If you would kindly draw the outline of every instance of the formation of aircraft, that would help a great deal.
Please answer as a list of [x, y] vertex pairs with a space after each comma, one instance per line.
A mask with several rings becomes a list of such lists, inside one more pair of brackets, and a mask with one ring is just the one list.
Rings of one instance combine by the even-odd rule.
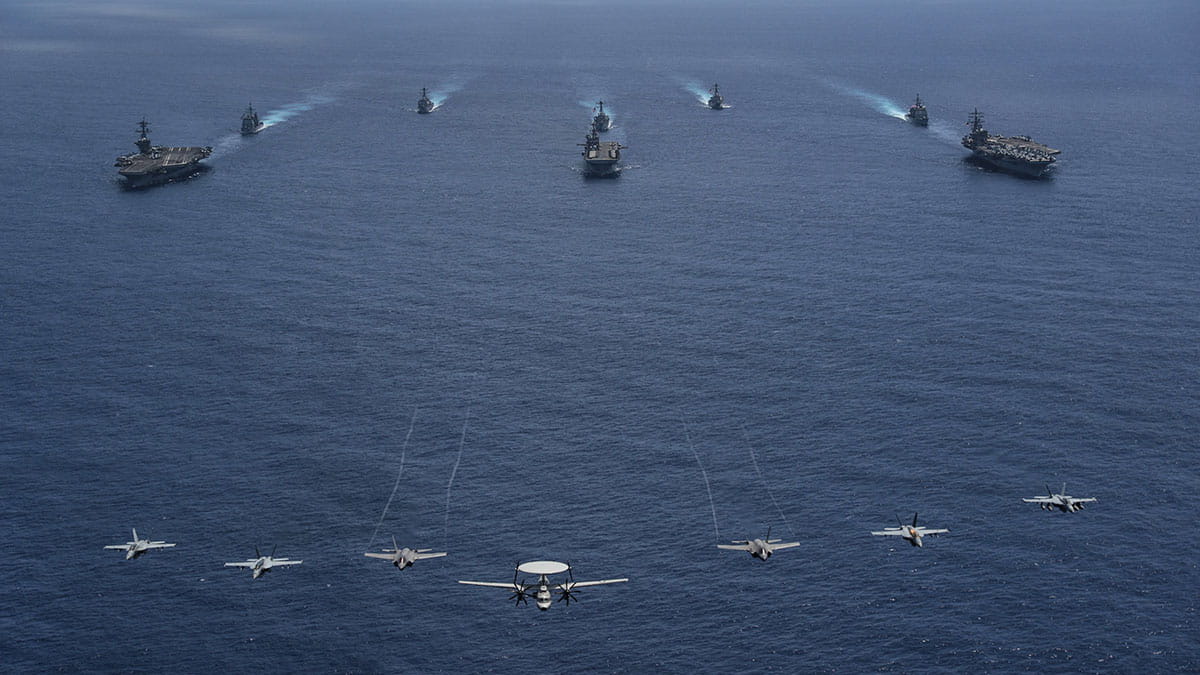
[[1043, 510], [1052, 510], [1057, 509], [1068, 513], [1083, 510], [1083, 504], [1098, 501], [1094, 498], [1076, 498], [1065, 494], [1065, 482], [1060, 493], [1053, 493], [1047, 484], [1046, 489], [1047, 495], [1023, 498], [1022, 501], [1028, 503], [1038, 503]]
[[[572, 600], [578, 601], [576, 588], [627, 582], [626, 578], [576, 582], [573, 578], [573, 573], [569, 564], [553, 561], [534, 561], [516, 565], [512, 582], [484, 582], [459, 580], [459, 584], [500, 588], [513, 591], [509, 598], [515, 605], [528, 604], [527, 598], [532, 595], [539, 610], [549, 610], [554, 602], [552, 592], [559, 592], [557, 600], [568, 606]], [[536, 576], [539, 580], [534, 583], [526, 583], [524, 579], [518, 582], [518, 573]], [[568, 580], [558, 583], [551, 582], [550, 577], [564, 573], [568, 574]]]
[[399, 547], [393, 535], [393, 549], [383, 548], [383, 553], [374, 553], [368, 552], [363, 555], [367, 557], [388, 560], [398, 569], [402, 570], [418, 560], [447, 556], [447, 552], [430, 552], [434, 549], [415, 549]]
[[799, 542], [781, 543], [782, 539], [770, 539], [770, 528], [768, 528], [766, 539], [740, 540], [733, 540], [731, 545], [718, 544], [717, 548], [725, 550], [747, 551], [751, 556], [766, 561], [774, 551], [799, 546]]
[[[509, 597], [517, 606], [526, 605], [532, 596], [538, 609], [544, 611], [550, 609], [556, 601], [569, 606], [572, 600], [578, 601], [578, 588], [628, 582], [627, 577], [592, 581], [575, 581], [571, 566], [561, 562], [543, 560], [517, 564], [511, 582], [490, 582], [459, 580], [459, 584], [506, 589], [512, 593]], [[742, 551], [765, 562], [775, 551], [800, 546], [799, 542], [783, 543], [781, 539], [771, 539], [769, 527], [764, 538], [735, 540], [730, 544], [717, 544], [718, 549]], [[393, 548], [383, 548], [381, 553], [364, 553], [366, 557], [387, 560], [400, 570], [413, 565], [415, 561], [446, 556], [446, 552], [400, 547], [393, 536]], [[923, 547], [923, 538], [948, 533], [949, 529], [934, 529], [918, 526], [918, 514], [914, 513], [911, 524], [906, 524], [896, 515], [899, 526], [871, 532], [875, 536], [899, 536], [915, 547]], [[1044, 510], [1058, 509], [1067, 512], [1080, 511], [1085, 503], [1097, 502], [1096, 498], [1076, 498], [1065, 494], [1065, 483], [1061, 492], [1053, 493], [1047, 485], [1047, 495], [1021, 499], [1027, 503], [1036, 503]], [[254, 580], [276, 567], [298, 565], [304, 561], [274, 557], [274, 547], [270, 555], [263, 556], [255, 546], [255, 558], [239, 562], [228, 562], [223, 566], [250, 569]], [[133, 528], [133, 541], [103, 547], [107, 549], [126, 551], [126, 560], [135, 558], [152, 549], [176, 547], [175, 543], [142, 539]], [[523, 574], [535, 577], [536, 581], [531, 583], [518, 576]], [[564, 574], [566, 578], [556, 583], [550, 578]]]
[[274, 557], [275, 548], [273, 547], [271, 555], [265, 556], [261, 554], [256, 545], [255, 549], [256, 555], [256, 559], [249, 559], [243, 562], [231, 562], [225, 563], [224, 567], [248, 568], [252, 570], [252, 578], [257, 579], [270, 570], [275, 567], [301, 564], [303, 561]]
[[176, 543], [168, 543], [161, 541], [152, 541], [139, 538], [135, 528], [132, 528], [133, 541], [120, 545], [113, 545], [105, 546], [104, 549], [118, 550], [122, 550], [126, 551], [125, 559], [128, 560], [136, 558], [149, 550], [154, 549], [175, 547]]
[[901, 536], [910, 543], [913, 547], [923, 547], [923, 537], [937, 535], [949, 532], [949, 529], [931, 529], [917, 526], [917, 515], [915, 512], [911, 525], [904, 524], [897, 514], [897, 520], [900, 527], [890, 527], [886, 528], [882, 531], [874, 531], [870, 534], [877, 536]]

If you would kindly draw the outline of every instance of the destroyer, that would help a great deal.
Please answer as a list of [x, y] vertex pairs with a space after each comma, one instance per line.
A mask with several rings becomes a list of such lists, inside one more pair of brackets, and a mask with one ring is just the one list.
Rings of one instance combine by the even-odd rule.
[[242, 115], [240, 133], [243, 135], [252, 135], [258, 133], [267, 126], [262, 122], [251, 104]]
[[621, 150], [627, 147], [615, 142], [601, 142], [597, 132], [593, 129], [588, 134], [583, 145], [584, 149], [582, 153], [590, 175], [601, 176], [611, 176], [617, 174], [617, 164], [620, 159]]
[[710, 91], [711, 96], [708, 100], [707, 105], [710, 109], [716, 110], [720, 110], [725, 108], [723, 96], [720, 94], [718, 85], [715, 83], [713, 87]]
[[425, 88], [422, 88], [422, 93], [417, 105], [417, 112], [420, 114], [427, 114], [432, 112], [435, 107], [434, 103], [428, 96]]
[[918, 94], [915, 102], [909, 109], [905, 116], [906, 119], [914, 124], [921, 126], [928, 126], [928, 117], [926, 109]]
[[[604, 101], [598, 101], [598, 110], [594, 116], [592, 122], [592, 130], [598, 133], [607, 131], [612, 128], [612, 122], [610, 116], [604, 112]], [[595, 107], [593, 110], [596, 111]]]
[[212, 155], [212, 147], [175, 147], [153, 146], [148, 138], [149, 126], [144, 118], [139, 124], [140, 138], [135, 142], [139, 152], [121, 156], [116, 159], [115, 166], [119, 168], [119, 173], [126, 181], [128, 187], [139, 188], [168, 182], [176, 178], [192, 175], [201, 169], [200, 161]]
[[1055, 158], [1061, 151], [1036, 142], [1027, 136], [1006, 137], [1002, 136], [991, 136], [983, 126], [983, 115], [976, 109], [971, 113], [969, 121], [971, 132], [962, 138], [962, 145], [972, 151], [975, 158], [993, 167], [1029, 177], [1038, 177], [1045, 173], [1056, 160]]

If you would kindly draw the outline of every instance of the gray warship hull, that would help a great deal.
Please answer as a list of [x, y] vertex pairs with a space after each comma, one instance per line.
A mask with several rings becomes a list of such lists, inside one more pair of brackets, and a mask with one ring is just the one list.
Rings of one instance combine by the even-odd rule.
[[128, 155], [118, 159], [119, 174], [125, 181], [126, 187], [139, 188], [162, 184], [191, 176], [205, 168], [200, 162], [211, 155], [212, 149], [208, 147], [154, 147], [147, 153]]
[[618, 166], [622, 146], [616, 142], [600, 142], [586, 148], [583, 154], [588, 174], [594, 176], [612, 176], [617, 174], [619, 170]]
[[973, 159], [980, 163], [996, 169], [1025, 177], [1037, 178], [1043, 176], [1055, 162], [1056, 157], [1061, 151], [1037, 142], [1026, 136], [992, 136], [983, 126], [983, 115], [976, 109], [970, 116], [971, 131], [961, 141], [962, 145], [972, 151]]
[[1038, 161], [1026, 160], [1011, 158], [1003, 154], [996, 154], [977, 150], [972, 153], [971, 158], [979, 163], [994, 169], [1026, 177], [1035, 178], [1044, 176], [1054, 163], [1054, 159]]

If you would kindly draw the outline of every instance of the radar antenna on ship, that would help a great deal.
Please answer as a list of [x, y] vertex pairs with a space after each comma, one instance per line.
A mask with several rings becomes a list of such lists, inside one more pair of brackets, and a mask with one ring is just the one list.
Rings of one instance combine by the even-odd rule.
[[976, 109], [970, 114], [969, 123], [972, 128], [972, 133], [974, 133], [983, 130], [983, 114]]
[[150, 151], [152, 146], [148, 136], [150, 129], [149, 125], [144, 117], [139, 123], [140, 138], [135, 143], [139, 150], [143, 154], [148, 154]]

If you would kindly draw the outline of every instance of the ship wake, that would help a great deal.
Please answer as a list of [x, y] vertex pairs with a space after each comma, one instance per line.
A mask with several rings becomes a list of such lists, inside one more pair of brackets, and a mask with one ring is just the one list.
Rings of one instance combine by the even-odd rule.
[[434, 110], [441, 107], [453, 94], [463, 89], [464, 84], [458, 80], [453, 80], [429, 92], [429, 98], [434, 104]]
[[680, 84], [689, 94], [693, 95], [700, 104], [707, 108], [710, 95], [709, 90], [696, 80], [681, 80]]
[[897, 104], [883, 96], [857, 88], [834, 83], [828, 83], [830, 87], [842, 94], [858, 99], [872, 107], [876, 111], [887, 116], [903, 120], [905, 119], [905, 111]]
[[322, 95], [312, 95], [302, 101], [285, 105], [270, 111], [261, 117], [261, 122], [267, 128], [287, 121], [318, 106], [332, 102], [333, 97]]

